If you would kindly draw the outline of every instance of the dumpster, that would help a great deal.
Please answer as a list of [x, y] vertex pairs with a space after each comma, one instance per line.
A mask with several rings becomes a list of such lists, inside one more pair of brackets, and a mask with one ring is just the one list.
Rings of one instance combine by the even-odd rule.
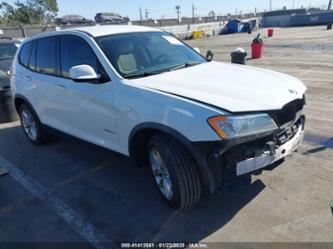
[[14, 106], [11, 95], [10, 91], [0, 91], [0, 123], [5, 123], [15, 121], [19, 119]]
[[242, 65], [246, 64], [245, 61], [246, 63], [246, 59], [247, 53], [243, 50], [245, 49], [239, 48], [235, 49], [235, 50], [231, 52], [231, 62], [237, 64], [244, 64]]
[[261, 58], [263, 55], [263, 51], [264, 43], [262, 39], [260, 38], [260, 34], [258, 34], [258, 35], [253, 41], [251, 45], [252, 51], [252, 58], [255, 59]]

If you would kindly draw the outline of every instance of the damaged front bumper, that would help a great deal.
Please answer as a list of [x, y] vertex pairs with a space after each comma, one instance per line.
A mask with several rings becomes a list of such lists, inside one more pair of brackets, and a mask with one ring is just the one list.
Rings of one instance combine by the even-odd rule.
[[304, 137], [304, 122], [300, 125], [298, 125], [296, 133], [293, 136], [289, 141], [279, 146], [276, 145], [276, 143], [272, 143], [269, 147], [269, 150], [263, 151], [263, 154], [249, 159], [238, 162], [236, 166], [236, 172], [237, 176], [249, 173], [265, 167], [274, 163], [289, 155], [296, 150], [302, 142]]
[[296, 150], [303, 141], [305, 122], [305, 116], [301, 115], [298, 119], [287, 126], [277, 131], [245, 138], [231, 140], [227, 140], [211, 143], [212, 142], [199, 143], [195, 143], [197, 154], [195, 155], [200, 157], [202, 162], [206, 165], [203, 175], [204, 184], [209, 187], [210, 192], [214, 193], [217, 188], [222, 184], [224, 177], [228, 176], [235, 177], [247, 174], [264, 168], [286, 157]]

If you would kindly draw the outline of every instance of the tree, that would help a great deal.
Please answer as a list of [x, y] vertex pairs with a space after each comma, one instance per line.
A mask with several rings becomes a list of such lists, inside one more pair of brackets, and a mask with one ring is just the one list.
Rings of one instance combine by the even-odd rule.
[[2, 24], [10, 25], [41, 24], [47, 22], [49, 22], [53, 20], [57, 14], [58, 10], [58, 5], [56, 0], [30, 0], [22, 1], [18, 0], [12, 5], [4, 1], [0, 3], [0, 10], [2, 11], [2, 15], [0, 18]]
[[208, 14], [209, 17], [215, 17], [216, 15], [214, 11], [210, 11]]

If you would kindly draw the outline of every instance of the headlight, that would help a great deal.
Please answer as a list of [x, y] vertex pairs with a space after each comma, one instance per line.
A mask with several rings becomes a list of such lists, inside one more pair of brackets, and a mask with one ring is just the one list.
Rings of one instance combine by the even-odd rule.
[[226, 116], [218, 116], [208, 119], [209, 124], [219, 136], [223, 139], [230, 139], [238, 137], [243, 137], [263, 133], [274, 130], [279, 129], [275, 123], [272, 119], [268, 114], [254, 114], [252, 115]]

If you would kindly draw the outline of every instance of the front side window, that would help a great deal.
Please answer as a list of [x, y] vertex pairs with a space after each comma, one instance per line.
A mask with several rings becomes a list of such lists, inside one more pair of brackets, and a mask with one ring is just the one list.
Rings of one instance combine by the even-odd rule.
[[97, 42], [114, 67], [123, 77], [128, 78], [142, 77], [171, 70], [178, 69], [185, 67], [203, 63], [207, 61], [203, 57], [174, 37], [164, 32], [139, 32], [137, 33], [129, 33], [107, 36], [96, 38]]
[[36, 60], [37, 64], [36, 71], [41, 73], [55, 75], [57, 74], [56, 51], [56, 37], [49, 37], [45, 38], [42, 38], [37, 40], [37, 45]]
[[82, 38], [70, 35], [66, 35], [61, 37], [60, 51], [61, 73], [63, 77], [70, 78], [70, 68], [80, 65], [89, 65], [95, 70], [97, 74], [101, 74], [99, 68], [98, 60], [95, 54], [86, 42]]

